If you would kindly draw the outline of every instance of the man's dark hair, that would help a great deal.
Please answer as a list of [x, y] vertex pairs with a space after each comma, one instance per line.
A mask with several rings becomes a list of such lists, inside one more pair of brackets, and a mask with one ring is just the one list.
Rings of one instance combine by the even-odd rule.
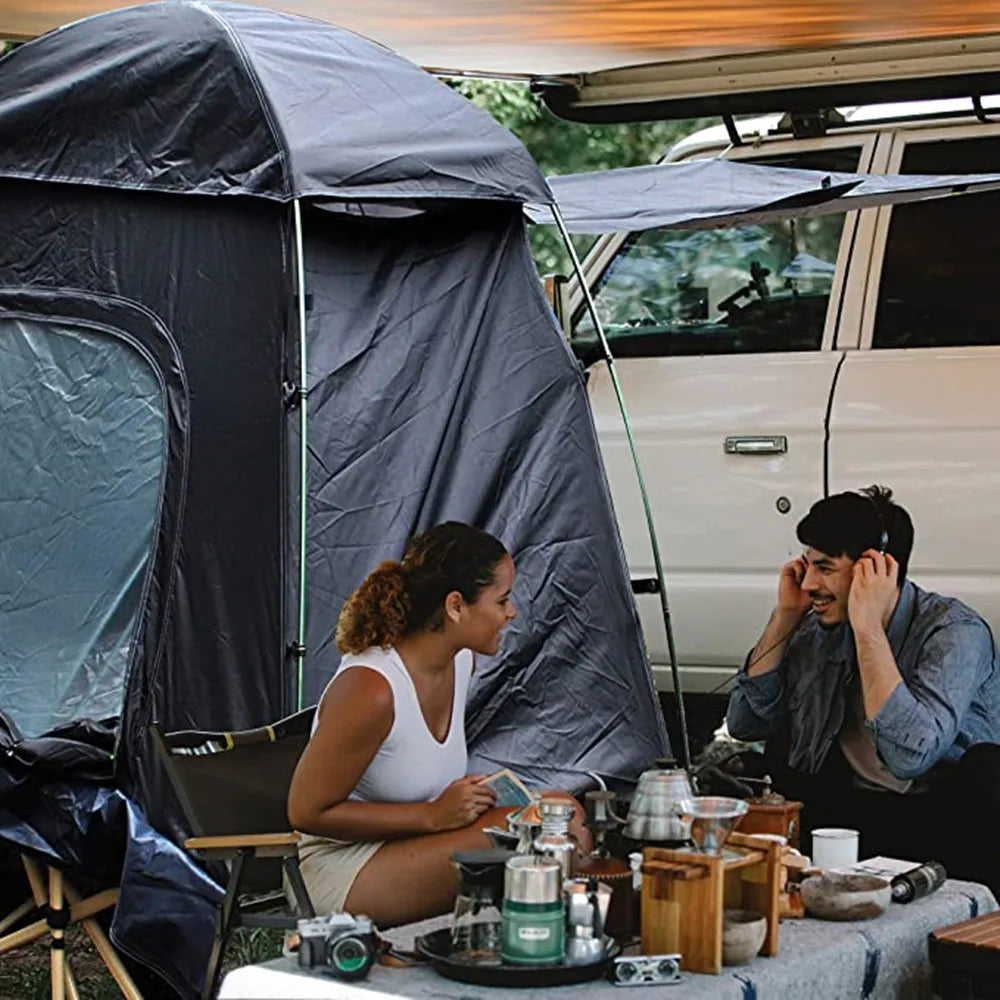
[[797, 526], [797, 537], [802, 544], [833, 556], [846, 555], [855, 561], [867, 549], [884, 550], [893, 556], [899, 565], [898, 579], [901, 584], [905, 579], [914, 538], [914, 528], [908, 512], [892, 500], [892, 490], [885, 487], [875, 485], [856, 491], [839, 493], [816, 502]]

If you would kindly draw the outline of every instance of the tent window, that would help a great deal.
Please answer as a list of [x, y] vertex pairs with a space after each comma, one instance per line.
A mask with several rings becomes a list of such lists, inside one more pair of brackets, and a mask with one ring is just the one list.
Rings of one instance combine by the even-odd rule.
[[[834, 215], [709, 230], [657, 230], [630, 234], [594, 288], [597, 311], [615, 354], [640, 357], [819, 350], [836, 268], [844, 216]], [[859, 147], [755, 158], [751, 162], [809, 169], [856, 171], [861, 156]], [[597, 338], [589, 315], [584, 311], [577, 316], [572, 339], [577, 355], [589, 361]]]
[[0, 412], [6, 445], [0, 452], [0, 704], [26, 736], [38, 735], [75, 718], [113, 716], [120, 712], [128, 664], [154, 538], [163, 471], [165, 425], [160, 384], [146, 358], [121, 338], [62, 323], [0, 316]]
[[[1000, 214], [1000, 191], [893, 207], [880, 285], [873, 338], [874, 348], [940, 347], [1000, 344], [1000, 334], [992, 288], [996, 285], [1000, 255], [1000, 230], [995, 223]], [[907, 144], [900, 173], [962, 173], [1000, 170], [1000, 137]]]

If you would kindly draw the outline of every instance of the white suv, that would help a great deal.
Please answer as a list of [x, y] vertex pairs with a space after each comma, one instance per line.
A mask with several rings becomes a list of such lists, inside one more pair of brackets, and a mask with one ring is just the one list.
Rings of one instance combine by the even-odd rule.
[[[612, 347], [651, 494], [685, 691], [705, 692], [723, 687], [755, 640], [773, 604], [778, 565], [800, 550], [793, 529], [810, 504], [822, 495], [878, 482], [890, 486], [915, 519], [916, 540], [910, 574], [923, 586], [962, 598], [1000, 625], [1000, 192], [847, 214], [707, 231], [653, 231], [603, 239], [587, 259], [587, 273]], [[955, 100], [861, 107], [826, 118], [838, 124], [813, 138], [795, 138], [778, 115], [737, 123], [742, 145], [731, 145], [732, 125], [694, 134], [671, 151], [669, 159], [716, 156], [788, 166], [881, 173], [956, 173], [1000, 170], [1000, 99]], [[634, 578], [653, 577], [650, 546], [624, 432], [606, 367], [595, 359], [595, 333], [578, 292], [570, 297], [568, 325], [573, 348], [589, 367], [589, 389], [617, 514]], [[670, 689], [667, 648], [658, 595], [640, 593], [637, 598], [658, 687]]]

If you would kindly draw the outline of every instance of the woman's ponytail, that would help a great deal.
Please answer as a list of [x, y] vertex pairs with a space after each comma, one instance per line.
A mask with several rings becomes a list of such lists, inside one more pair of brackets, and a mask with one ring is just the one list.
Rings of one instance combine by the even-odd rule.
[[372, 646], [388, 647], [405, 632], [410, 610], [410, 603], [407, 593], [405, 572], [400, 562], [386, 561], [379, 565], [347, 600], [339, 616], [336, 637], [338, 648], [344, 653], [358, 653]]
[[346, 601], [339, 617], [336, 638], [339, 649], [345, 653], [359, 653], [372, 646], [386, 647], [394, 644], [400, 638], [421, 629], [437, 630], [444, 627], [444, 601], [449, 592], [458, 591], [469, 604], [477, 600], [482, 590], [491, 583], [497, 566], [507, 553], [502, 543], [491, 534], [463, 523], [451, 521], [440, 524], [412, 538], [400, 562], [384, 561]]

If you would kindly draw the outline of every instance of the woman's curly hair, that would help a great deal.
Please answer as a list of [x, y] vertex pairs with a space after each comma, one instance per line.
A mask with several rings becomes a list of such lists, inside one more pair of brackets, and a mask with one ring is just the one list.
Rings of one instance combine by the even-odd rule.
[[379, 565], [346, 601], [339, 617], [337, 629], [337, 645], [343, 653], [357, 653], [373, 646], [387, 647], [403, 636], [425, 629], [443, 628], [443, 606], [446, 595], [457, 590], [466, 602], [473, 603], [492, 581], [497, 566], [507, 553], [502, 543], [489, 533], [460, 522], [448, 521], [421, 533], [411, 540], [400, 562], [388, 561]]

